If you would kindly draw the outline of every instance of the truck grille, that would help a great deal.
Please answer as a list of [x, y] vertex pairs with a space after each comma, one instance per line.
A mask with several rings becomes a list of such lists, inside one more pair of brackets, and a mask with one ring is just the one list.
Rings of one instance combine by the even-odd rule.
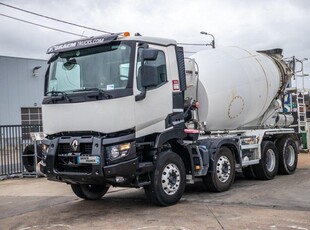
[[[91, 155], [92, 149], [92, 143], [81, 143], [80, 146], [80, 151], [78, 151], [84, 155]], [[60, 144], [58, 145], [57, 154], [62, 154], [71, 153], [73, 152], [71, 148], [70, 144]]]
[[58, 145], [55, 161], [56, 161], [55, 164], [57, 171], [62, 172], [72, 172], [91, 173], [92, 171], [92, 165], [85, 165], [77, 164], [77, 162], [78, 156], [83, 155], [91, 155], [92, 151], [92, 143], [81, 143], [80, 146], [80, 151], [78, 152], [73, 152], [69, 143], [65, 143], [65, 144], [62, 143]]

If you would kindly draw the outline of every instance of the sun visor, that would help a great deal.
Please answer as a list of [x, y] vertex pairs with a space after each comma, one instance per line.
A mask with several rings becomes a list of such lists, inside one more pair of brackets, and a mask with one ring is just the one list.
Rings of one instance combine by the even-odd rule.
[[73, 50], [81, 48], [86, 48], [96, 46], [103, 44], [106, 44], [112, 41], [117, 39], [117, 37], [122, 33], [114, 33], [116, 34], [111, 34], [102, 36], [92, 37], [84, 39], [66, 42], [61, 44], [55, 45], [51, 47], [47, 50], [47, 54], [62, 52]]

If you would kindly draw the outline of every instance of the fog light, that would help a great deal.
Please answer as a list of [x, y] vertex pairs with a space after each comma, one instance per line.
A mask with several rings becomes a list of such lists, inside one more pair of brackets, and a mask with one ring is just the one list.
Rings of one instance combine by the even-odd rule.
[[124, 177], [115, 177], [115, 181], [118, 183], [121, 183], [125, 181]]
[[112, 160], [113, 159], [118, 158], [120, 154], [118, 147], [119, 146], [113, 146], [111, 149], [110, 155]]

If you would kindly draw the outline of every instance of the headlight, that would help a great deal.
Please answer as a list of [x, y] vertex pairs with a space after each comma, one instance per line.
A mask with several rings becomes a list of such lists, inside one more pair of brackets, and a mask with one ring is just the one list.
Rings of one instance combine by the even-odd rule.
[[129, 154], [129, 151], [131, 147], [131, 143], [123, 143], [125, 144], [116, 145], [107, 147], [106, 149], [107, 151], [107, 159], [112, 161], [126, 156]]
[[42, 155], [45, 160], [47, 154], [49, 150], [49, 145], [43, 144], [42, 145]]

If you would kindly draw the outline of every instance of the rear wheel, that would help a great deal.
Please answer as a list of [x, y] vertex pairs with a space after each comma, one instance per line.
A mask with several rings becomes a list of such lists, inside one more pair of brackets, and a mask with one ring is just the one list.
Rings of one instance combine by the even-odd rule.
[[279, 158], [277, 149], [272, 141], [263, 141], [261, 145], [261, 158], [258, 165], [253, 165], [253, 168], [254, 172], [258, 179], [265, 180], [270, 180], [274, 178], [277, 173], [279, 164]]
[[99, 199], [106, 194], [109, 188], [109, 186], [107, 185], [94, 185], [76, 184], [71, 184], [71, 187], [76, 196], [77, 196], [83, 199], [90, 200], [95, 200]]
[[214, 161], [216, 165], [215, 166], [215, 172], [211, 173], [208, 173], [203, 179], [204, 184], [209, 191], [216, 192], [222, 192], [227, 190], [230, 188], [234, 181], [235, 175], [235, 160], [232, 152], [229, 148], [225, 147], [222, 147], [216, 155]]
[[278, 173], [289, 175], [294, 173], [297, 167], [298, 157], [298, 153], [296, 144], [294, 140], [290, 137], [286, 136], [277, 142], [277, 148], [279, 152], [279, 168]]
[[150, 199], [152, 203], [161, 206], [166, 206], [176, 204], [181, 198], [184, 192], [186, 183], [186, 173], [184, 164], [181, 158], [175, 153], [171, 151], [167, 151], [159, 154], [156, 162], [154, 171], [151, 177], [151, 184], [144, 187], [146, 196]]

